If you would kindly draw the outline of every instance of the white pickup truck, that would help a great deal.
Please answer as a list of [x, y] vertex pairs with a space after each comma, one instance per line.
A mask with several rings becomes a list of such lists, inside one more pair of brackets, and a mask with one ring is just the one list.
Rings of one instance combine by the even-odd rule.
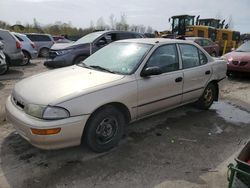
[[23, 80], [16, 84], [13, 91], [6, 104], [7, 119], [12, 122], [19, 133], [32, 144], [42, 149], [52, 149], [78, 145], [83, 141], [93, 150], [97, 152], [106, 151], [117, 145], [123, 134], [125, 126], [130, 122], [170, 109], [189, 103], [195, 103], [200, 109], [208, 109], [218, 98], [219, 91], [218, 82], [226, 77], [227, 66], [224, 60], [213, 58], [198, 45], [190, 41], [159, 39], [133, 39], [114, 42], [98, 51], [81, 63], [77, 65], [43, 73]]

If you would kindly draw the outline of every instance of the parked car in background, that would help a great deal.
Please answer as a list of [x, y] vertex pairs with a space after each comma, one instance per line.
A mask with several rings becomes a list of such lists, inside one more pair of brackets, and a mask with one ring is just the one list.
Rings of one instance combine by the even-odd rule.
[[30, 59], [32, 59], [36, 58], [38, 54], [34, 42], [31, 41], [26, 35], [18, 33], [13, 32], [13, 33], [18, 39], [21, 43], [22, 53], [23, 51], [24, 57], [24, 64], [28, 64], [30, 63]]
[[198, 44], [206, 50], [211, 56], [215, 57], [219, 56], [219, 49], [220, 51], [219, 45], [214, 42], [211, 40], [207, 38], [199, 37], [185, 37], [186, 40], [189, 40], [193, 41]]
[[241, 72], [250, 73], [250, 41], [248, 41], [244, 43], [235, 50], [231, 52], [226, 54], [223, 56], [227, 61], [227, 71], [228, 75], [235, 72]]
[[44, 65], [50, 67], [62, 67], [71, 65], [79, 63], [98, 50], [110, 43], [119, 40], [133, 38], [141, 38], [145, 37], [142, 34], [133, 32], [117, 31], [101, 31], [97, 32], [94, 32], [87, 35], [81, 38], [75, 42], [73, 43], [64, 44], [56, 45], [52, 47], [49, 53], [49, 60], [45, 61]]
[[69, 43], [74, 42], [68, 39], [63, 36], [52, 36], [56, 44], [57, 43]]
[[38, 52], [38, 56], [43, 57], [48, 57], [49, 53], [49, 51], [52, 45], [55, 43], [51, 35], [47, 34], [30, 33], [27, 33], [26, 36], [33, 42], [34, 42]]
[[14, 89], [6, 104], [7, 119], [13, 124], [19, 134], [34, 146], [44, 149], [54, 149], [77, 145], [84, 141], [94, 152], [104, 152], [116, 146], [121, 138], [128, 123], [170, 109], [189, 103], [196, 102], [196, 106], [202, 109], [208, 109], [214, 101], [218, 101], [219, 90], [218, 82], [226, 77], [226, 60], [212, 58], [204, 49], [190, 41], [171, 40], [157, 39], [131, 39], [114, 42], [101, 49], [77, 65], [46, 72], [23, 80], [15, 85]]
[[26, 63], [22, 60], [24, 60], [24, 56], [21, 49], [21, 42], [10, 32], [8, 30], [0, 29], [0, 40], [4, 45], [4, 50], [3, 50], [6, 60], [6, 64], [7, 62], [8, 66], [19, 65], [23, 65]]
[[5, 74], [8, 70], [9, 68], [7, 62], [6, 64], [5, 56], [3, 52], [4, 46], [2, 42], [0, 42], [0, 75], [1, 75]]

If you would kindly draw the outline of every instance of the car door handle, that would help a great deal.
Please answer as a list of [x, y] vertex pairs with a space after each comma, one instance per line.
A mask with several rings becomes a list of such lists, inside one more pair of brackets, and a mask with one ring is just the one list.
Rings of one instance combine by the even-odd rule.
[[175, 79], [175, 82], [180, 82], [184, 79], [181, 77], [179, 77]]
[[212, 72], [209, 70], [204, 73], [207, 75], [208, 75]]

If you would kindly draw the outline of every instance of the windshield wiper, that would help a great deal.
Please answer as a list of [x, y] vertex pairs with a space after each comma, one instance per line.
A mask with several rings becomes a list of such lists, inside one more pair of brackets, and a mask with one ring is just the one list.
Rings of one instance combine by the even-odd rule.
[[87, 67], [91, 67], [91, 68], [100, 70], [105, 71], [110, 73], [114, 73], [115, 75], [115, 72], [103, 67], [96, 65], [92, 65]]

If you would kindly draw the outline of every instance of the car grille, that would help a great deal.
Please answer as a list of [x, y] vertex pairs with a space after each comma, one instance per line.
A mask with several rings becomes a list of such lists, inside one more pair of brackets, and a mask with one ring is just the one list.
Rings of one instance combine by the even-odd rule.
[[50, 50], [49, 53], [49, 58], [53, 59], [53, 57], [54, 59], [57, 55], [56, 51], [54, 51]]
[[247, 62], [240, 62], [239, 66], [240, 64], [240, 66], [244, 66], [249, 63]]

